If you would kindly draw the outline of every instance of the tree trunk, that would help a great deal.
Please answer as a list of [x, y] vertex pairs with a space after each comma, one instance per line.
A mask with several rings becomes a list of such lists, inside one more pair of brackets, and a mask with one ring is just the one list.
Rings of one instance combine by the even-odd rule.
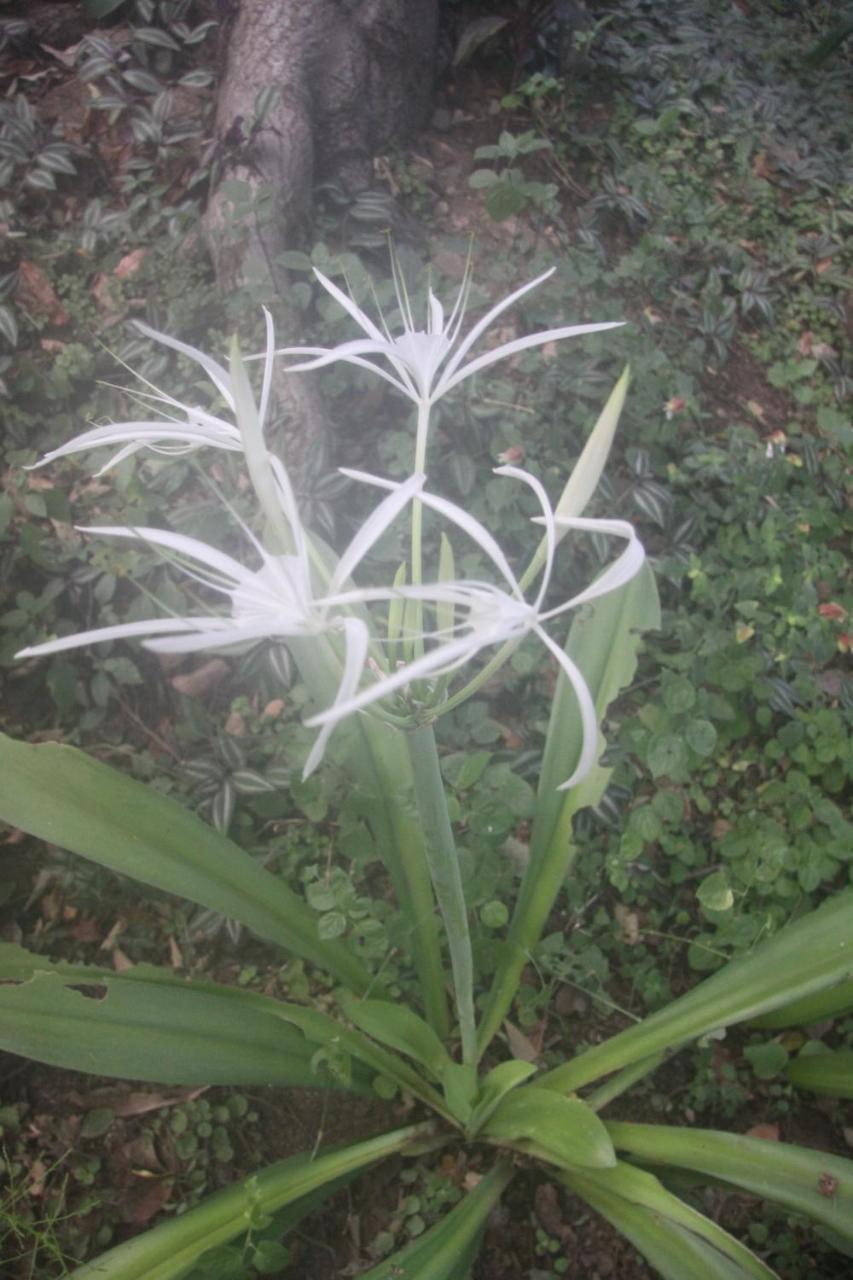
[[[225, 67], [218, 95], [216, 138], [221, 171], [205, 217], [205, 234], [220, 285], [226, 293], [253, 280], [271, 282], [279, 298], [280, 345], [299, 343], [298, 318], [287, 306], [286, 274], [278, 259], [283, 250], [297, 246], [309, 225], [314, 183], [332, 179], [352, 194], [370, 184], [372, 154], [424, 123], [431, 98], [438, 0], [241, 0], [230, 32]], [[274, 393], [282, 428], [286, 463], [298, 486], [317, 466], [329, 434], [321, 397], [311, 375], [287, 375], [277, 363]], [[255, 211], [235, 223], [233, 201], [221, 184], [226, 181], [242, 183]], [[259, 92], [272, 89], [271, 104], [259, 121], [255, 116]]]

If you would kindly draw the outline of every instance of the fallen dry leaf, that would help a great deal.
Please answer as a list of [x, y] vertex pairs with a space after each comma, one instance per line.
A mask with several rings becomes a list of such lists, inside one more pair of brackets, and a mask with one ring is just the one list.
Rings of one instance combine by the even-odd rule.
[[623, 903], [618, 903], [614, 909], [614, 915], [620, 927], [623, 941], [630, 946], [636, 945], [640, 939], [639, 918], [637, 913], [630, 910]]
[[68, 323], [68, 316], [46, 274], [37, 264], [24, 258], [18, 267], [16, 298], [22, 308], [37, 317], [44, 317], [53, 325], [61, 326]]
[[181, 969], [185, 966], [181, 950], [173, 936], [169, 934], [168, 941], [171, 968]]
[[217, 685], [229, 671], [229, 664], [221, 658], [211, 658], [190, 672], [174, 676], [170, 682], [173, 688], [178, 692], [189, 697], [202, 697]]
[[123, 1198], [121, 1213], [123, 1221], [137, 1225], [145, 1224], [164, 1207], [172, 1193], [173, 1182], [171, 1178], [158, 1179], [149, 1177], [140, 1179], [128, 1188]]
[[504, 1026], [511, 1055], [515, 1059], [528, 1062], [535, 1062], [539, 1056], [539, 1051], [531, 1040], [518, 1028], [508, 1020], [504, 1021]]
[[147, 253], [146, 248], [139, 248], [130, 252], [122, 257], [114, 270], [113, 275], [120, 279], [130, 278], [138, 272]]
[[770, 1123], [761, 1123], [747, 1130], [745, 1136], [770, 1141], [779, 1141], [780, 1133], [778, 1125]]
[[112, 952], [111, 956], [113, 967], [116, 972], [123, 972], [133, 967], [133, 963], [126, 954], [120, 948], [115, 947]]

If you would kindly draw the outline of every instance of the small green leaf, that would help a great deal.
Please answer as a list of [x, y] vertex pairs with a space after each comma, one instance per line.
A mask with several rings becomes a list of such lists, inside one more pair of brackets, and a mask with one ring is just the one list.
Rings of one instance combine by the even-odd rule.
[[687, 757], [684, 742], [679, 735], [671, 733], [661, 733], [655, 735], [651, 740], [647, 757], [647, 763], [650, 771], [654, 777], [666, 776], [677, 779], [683, 775], [687, 762]]
[[468, 1124], [478, 1087], [476, 1066], [447, 1061], [442, 1068], [442, 1083], [447, 1104], [453, 1115], [463, 1124]]
[[705, 719], [698, 719], [689, 723], [686, 728], [685, 735], [689, 746], [697, 754], [703, 757], [710, 756], [715, 749], [717, 738], [717, 733], [713, 724]]
[[500, 1064], [487, 1073], [484, 1079], [468, 1124], [469, 1131], [473, 1136], [479, 1131], [492, 1114], [503, 1097], [536, 1073], [536, 1067], [531, 1063], [513, 1059]]
[[343, 1009], [349, 1019], [362, 1031], [384, 1044], [413, 1058], [439, 1078], [450, 1059], [446, 1049], [432, 1028], [405, 1005], [378, 1000], [360, 1000], [342, 992], [339, 997]]
[[788, 1053], [782, 1044], [772, 1041], [764, 1044], [747, 1046], [744, 1050], [744, 1057], [749, 1061], [756, 1076], [760, 1079], [771, 1079], [778, 1075], [785, 1067], [788, 1061]]
[[521, 211], [526, 203], [526, 197], [523, 189], [507, 181], [501, 181], [490, 188], [485, 199], [486, 210], [494, 221], [503, 221]]
[[615, 1165], [616, 1158], [612, 1142], [603, 1123], [593, 1111], [577, 1098], [560, 1097], [561, 1106], [554, 1107], [552, 1092], [530, 1085], [511, 1092], [504, 1096], [482, 1129], [482, 1136], [502, 1145], [508, 1145], [561, 1166], [570, 1165], [586, 1168], [606, 1168]]
[[110, 1108], [103, 1107], [93, 1109], [85, 1115], [80, 1128], [80, 1137], [85, 1138], [96, 1138], [101, 1137], [109, 1131], [115, 1117], [114, 1111]]
[[725, 872], [719, 871], [711, 874], [702, 881], [697, 890], [697, 896], [703, 907], [713, 911], [728, 911], [734, 904], [734, 895]]

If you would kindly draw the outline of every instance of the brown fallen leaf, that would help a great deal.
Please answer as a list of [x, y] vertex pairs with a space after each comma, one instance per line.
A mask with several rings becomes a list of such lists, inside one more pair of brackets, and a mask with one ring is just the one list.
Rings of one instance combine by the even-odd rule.
[[115, 947], [112, 952], [111, 956], [113, 967], [116, 972], [123, 972], [133, 967], [133, 963], [126, 954], [120, 948]]
[[780, 1135], [779, 1126], [771, 1123], [762, 1123], [752, 1127], [746, 1131], [745, 1136], [770, 1141], [779, 1141]]
[[146, 248], [139, 248], [130, 252], [122, 257], [114, 270], [113, 275], [120, 279], [130, 278], [138, 272], [147, 253]]
[[229, 664], [222, 658], [213, 658], [206, 661], [190, 672], [177, 675], [171, 678], [170, 682], [173, 688], [179, 693], [189, 697], [202, 697], [217, 685], [229, 671]]
[[163, 1208], [172, 1194], [173, 1182], [171, 1178], [158, 1179], [149, 1177], [140, 1179], [129, 1187], [124, 1195], [121, 1210], [122, 1221], [138, 1225], [145, 1224]]
[[180, 949], [174, 937], [169, 934], [168, 942], [171, 967], [175, 969], [182, 969], [184, 966], [184, 960]]
[[46, 318], [50, 324], [61, 326], [68, 323], [68, 316], [45, 272], [35, 262], [25, 259], [19, 263], [17, 276], [16, 299], [23, 308], [34, 316]]

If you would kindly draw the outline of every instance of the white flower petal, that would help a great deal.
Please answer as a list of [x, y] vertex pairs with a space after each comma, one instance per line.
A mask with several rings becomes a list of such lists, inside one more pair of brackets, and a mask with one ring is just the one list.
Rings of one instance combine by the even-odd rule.
[[527, 349], [560, 339], [622, 327], [625, 322], [604, 322], [564, 327], [525, 336], [504, 344], [479, 356], [451, 375], [450, 366], [459, 364], [455, 359], [448, 364], [432, 397], [438, 399], [466, 378], [496, 362]]
[[234, 401], [229, 374], [224, 367], [211, 357], [197, 348], [156, 330], [138, 320], [134, 322], [137, 329], [147, 336], [189, 357], [202, 367], [211, 379], [230, 408], [234, 410]]
[[476, 652], [477, 645], [467, 636], [440, 646], [403, 667], [380, 679], [350, 698], [335, 704], [325, 711], [313, 715], [304, 722], [309, 728], [337, 722], [351, 714], [366, 707], [414, 681], [433, 675], [444, 674], [460, 665]]
[[328, 590], [330, 595], [339, 591], [365, 556], [410, 501], [422, 488], [426, 477], [421, 473], [415, 473], [405, 482], [396, 487], [375, 509], [356, 533], [336, 565]]
[[259, 418], [262, 429], [265, 423], [269, 403], [273, 365], [273, 360], [275, 352], [274, 329], [272, 317], [268, 309], [262, 307], [265, 319], [266, 339], [266, 347], [259, 412]]
[[[344, 703], [354, 695], [359, 683], [366, 662], [369, 645], [369, 635], [366, 625], [357, 618], [344, 618], [341, 623], [345, 638], [344, 669], [333, 706]], [[307, 778], [318, 766], [324, 754], [327, 743], [335, 727], [336, 721], [331, 721], [324, 724], [314, 743], [303, 770], [303, 779]]]
[[537, 287], [552, 275], [557, 268], [551, 268], [542, 274], [519, 288], [492, 307], [473, 327], [458, 346], [445, 371], [445, 378], [450, 377], [459, 366], [466, 354], [495, 319], [523, 296]]
[[208, 623], [210, 619], [176, 618], [162, 618], [114, 625], [80, 632], [51, 641], [24, 648], [15, 654], [15, 658], [24, 658], [42, 656], [92, 644], [97, 644], [118, 639], [160, 634], [196, 632], [196, 623]]
[[547, 634], [542, 628], [537, 626], [535, 632], [557, 660], [562, 670], [571, 683], [578, 701], [582, 726], [582, 745], [579, 759], [570, 777], [557, 788], [565, 791], [583, 779], [594, 765], [598, 752], [598, 727], [596, 709], [586, 682], [577, 666], [565, 652]]
[[328, 292], [356, 322], [359, 326], [368, 336], [381, 343], [386, 342], [385, 337], [379, 328], [373, 323], [368, 315], [345, 293], [321, 272], [315, 268], [313, 272], [321, 284]]
[[[136, 539], [152, 545], [174, 551], [214, 570], [235, 585], [253, 579], [255, 575], [233, 558], [203, 542], [189, 536], [159, 529], [143, 528], [94, 526], [96, 527], [78, 527], [79, 531], [92, 534]], [[219, 589], [230, 592], [234, 587], [223, 584]]]
[[556, 526], [553, 512], [543, 486], [539, 480], [526, 470], [507, 465], [495, 469], [495, 474], [518, 479], [529, 486], [537, 496], [543, 513], [542, 517], [535, 517], [536, 522], [545, 524], [545, 558], [541, 586], [534, 605], [535, 611], [539, 612], [550, 582], [556, 546]]

